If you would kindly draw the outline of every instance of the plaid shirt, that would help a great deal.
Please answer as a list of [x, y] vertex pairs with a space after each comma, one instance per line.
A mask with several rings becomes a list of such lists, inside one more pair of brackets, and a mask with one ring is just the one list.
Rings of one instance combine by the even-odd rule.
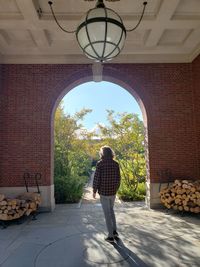
[[93, 186], [93, 192], [96, 194], [97, 190], [100, 195], [108, 196], [115, 195], [120, 185], [120, 173], [119, 164], [115, 161], [112, 159], [110, 159], [106, 160], [99, 160], [96, 166], [96, 170], [94, 175]]

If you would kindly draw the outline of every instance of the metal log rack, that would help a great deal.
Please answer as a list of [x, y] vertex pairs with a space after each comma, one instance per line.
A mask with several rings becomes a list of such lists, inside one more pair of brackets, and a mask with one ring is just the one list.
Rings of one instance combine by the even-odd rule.
[[[23, 178], [26, 190], [26, 192], [29, 192], [29, 184], [31, 181], [31, 185], [32, 185], [34, 180], [35, 184], [35, 185], [37, 189], [36, 193], [40, 194], [41, 192], [39, 186], [39, 181], [40, 181], [42, 177], [41, 173], [37, 172], [38, 173], [31, 173], [27, 172], [23, 174]], [[15, 222], [17, 224], [21, 224], [29, 217], [24, 215], [22, 217], [8, 221], [2, 220], [0, 220], [0, 225], [2, 229], [4, 229], [8, 227], [11, 223]], [[38, 203], [37, 206], [36, 211], [33, 211], [30, 215], [32, 216], [32, 220], [37, 220], [38, 210]]]

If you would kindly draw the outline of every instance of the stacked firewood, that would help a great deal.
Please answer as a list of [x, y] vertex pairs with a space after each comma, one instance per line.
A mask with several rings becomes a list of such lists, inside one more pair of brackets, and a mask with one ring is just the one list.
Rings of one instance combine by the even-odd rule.
[[180, 180], [175, 180], [173, 184], [161, 190], [159, 194], [160, 196], [161, 201], [164, 205], [166, 207], [169, 209], [172, 209], [180, 211], [186, 211], [194, 213], [200, 213], [200, 181]]
[[31, 193], [27, 192], [18, 196], [18, 197], [13, 199], [7, 198], [2, 194], [0, 194], [0, 220], [4, 220], [5, 221], [10, 220], [17, 219], [25, 215], [29, 216], [31, 213], [37, 210], [39, 204], [41, 204], [41, 198], [40, 194], [36, 193]]

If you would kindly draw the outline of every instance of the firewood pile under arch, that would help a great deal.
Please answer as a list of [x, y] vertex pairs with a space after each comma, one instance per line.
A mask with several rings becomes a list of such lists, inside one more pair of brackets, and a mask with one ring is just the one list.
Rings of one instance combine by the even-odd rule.
[[184, 211], [194, 213], [200, 213], [200, 181], [182, 180], [175, 180], [171, 185], [162, 189], [159, 194], [160, 196], [161, 202], [167, 209], [171, 209], [179, 211]]

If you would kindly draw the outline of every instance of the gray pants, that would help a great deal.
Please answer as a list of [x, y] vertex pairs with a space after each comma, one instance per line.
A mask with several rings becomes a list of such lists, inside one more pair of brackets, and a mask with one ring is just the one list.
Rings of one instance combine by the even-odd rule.
[[109, 237], [113, 237], [113, 231], [116, 231], [117, 229], [116, 224], [116, 220], [114, 211], [113, 209], [116, 195], [110, 196], [106, 196], [100, 195], [100, 199], [101, 203], [105, 218], [108, 231], [109, 235]]

